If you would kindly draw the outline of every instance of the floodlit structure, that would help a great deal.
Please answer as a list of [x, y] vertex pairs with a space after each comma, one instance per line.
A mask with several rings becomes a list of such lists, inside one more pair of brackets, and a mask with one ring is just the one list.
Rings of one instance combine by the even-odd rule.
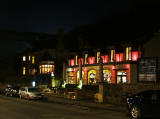
[[116, 84], [123, 83], [135, 83], [137, 78], [137, 68], [137, 63], [141, 57], [141, 51], [139, 47], [136, 49], [131, 46], [130, 46], [125, 47], [122, 51], [118, 51], [117, 52], [116, 47], [109, 50], [100, 51], [100, 50], [95, 51], [91, 56], [89, 52], [81, 53], [84, 54], [80, 57], [77, 55], [69, 59], [68, 60], [68, 66], [66, 69], [66, 77], [65, 79], [67, 84], [79, 84], [80, 77], [79, 74], [80, 69], [79, 67], [81, 61], [82, 67], [82, 81], [84, 85], [94, 85], [100, 82], [99, 74], [100, 70], [100, 66], [99, 67], [100, 62], [100, 58], [102, 59], [102, 63], [103, 67], [102, 66], [101, 70], [103, 70], [103, 82]]

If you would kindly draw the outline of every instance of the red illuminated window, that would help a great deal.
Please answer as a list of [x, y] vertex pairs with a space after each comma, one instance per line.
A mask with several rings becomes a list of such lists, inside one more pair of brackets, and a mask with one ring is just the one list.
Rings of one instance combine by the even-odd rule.
[[80, 62], [81, 61], [82, 66], [84, 63], [84, 59], [83, 58], [79, 58], [78, 61], [78, 65]]
[[74, 60], [75, 59], [71, 59], [70, 62], [70, 66], [74, 66], [75, 65]]
[[118, 54], [116, 54], [116, 62], [119, 62], [120, 60], [120, 55]]
[[119, 57], [120, 62], [124, 60], [124, 54], [122, 53], [120, 53], [120, 59]]
[[101, 56], [103, 63], [107, 63], [109, 60], [108, 55], [104, 55], [106, 56]]
[[120, 54], [116, 54], [116, 62], [119, 62], [123, 61], [124, 54], [122, 53], [118, 53]]
[[139, 57], [138, 52], [139, 51], [132, 51], [132, 61], [137, 61], [138, 59], [138, 55]]
[[90, 64], [94, 64], [95, 62], [95, 57], [88, 57], [88, 63]]

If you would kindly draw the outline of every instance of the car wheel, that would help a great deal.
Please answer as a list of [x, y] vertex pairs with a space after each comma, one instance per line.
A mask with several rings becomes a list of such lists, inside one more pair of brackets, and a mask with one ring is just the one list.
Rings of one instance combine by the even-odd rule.
[[140, 110], [137, 106], [133, 106], [130, 111], [130, 112], [132, 119], [140, 119], [141, 118], [141, 114]]

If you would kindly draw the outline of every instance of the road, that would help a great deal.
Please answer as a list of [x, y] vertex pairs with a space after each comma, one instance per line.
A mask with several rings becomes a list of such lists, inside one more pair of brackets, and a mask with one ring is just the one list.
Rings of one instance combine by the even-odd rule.
[[130, 119], [124, 115], [126, 114], [122, 112], [117, 112], [108, 110], [96, 109], [85, 107], [73, 105], [65, 104], [50, 103], [48, 102], [34, 101], [22, 100], [18, 98], [0, 96], [0, 119]]

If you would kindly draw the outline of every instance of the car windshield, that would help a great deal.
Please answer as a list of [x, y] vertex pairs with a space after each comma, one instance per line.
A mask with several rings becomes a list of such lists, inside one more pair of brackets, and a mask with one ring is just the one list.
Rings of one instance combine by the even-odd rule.
[[38, 88], [28, 88], [28, 92], [40, 92]]

